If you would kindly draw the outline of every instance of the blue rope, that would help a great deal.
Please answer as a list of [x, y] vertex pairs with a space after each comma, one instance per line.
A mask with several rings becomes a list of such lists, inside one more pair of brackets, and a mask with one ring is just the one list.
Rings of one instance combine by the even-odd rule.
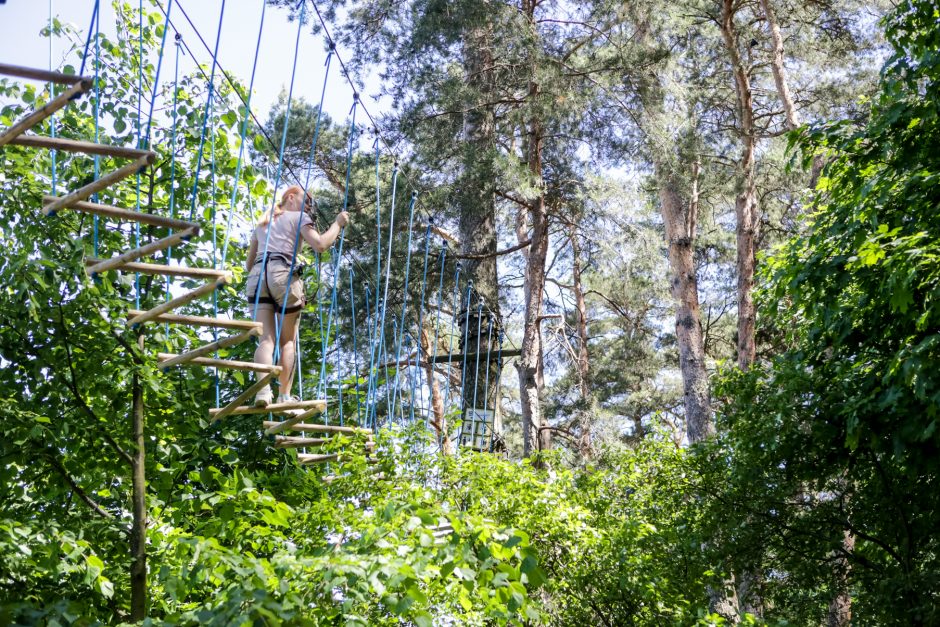
[[[318, 109], [314, 135], [311, 146], [307, 175], [304, 187], [304, 203], [306, 203], [307, 194], [307, 190], [315, 157], [320, 129], [322, 109], [324, 100], [329, 71], [332, 52], [327, 55], [326, 64], [326, 69], [320, 103]], [[291, 258], [291, 262], [288, 277], [293, 277], [298, 251], [300, 246], [301, 228], [303, 224], [303, 212], [298, 219], [297, 225]], [[288, 298], [285, 295], [280, 314], [282, 321], [286, 313]], [[279, 327], [275, 344], [276, 348], [280, 346], [280, 329]], [[277, 348], [275, 354], [277, 357]]]
[[[170, 217], [174, 218], [176, 214], [176, 180], [175, 176], [176, 168], [176, 157], [178, 130], [178, 105], [179, 87], [178, 83], [179, 67], [179, 57], [181, 49], [181, 38], [177, 32], [175, 38], [176, 52], [174, 70], [174, 92], [171, 139], [170, 191], [169, 203]], [[169, 301], [171, 297], [172, 276], [167, 275], [165, 279], [165, 300]], [[170, 265], [172, 257], [172, 247], [168, 247], [166, 255], [166, 264]], [[169, 340], [169, 323], [166, 322], [166, 335]]]
[[[493, 321], [492, 316], [488, 316], [487, 352], [485, 364], [485, 374], [484, 397], [483, 419], [484, 429], [486, 425], [486, 415], [488, 404], [488, 402], [490, 363], [492, 335]], [[477, 348], [478, 356], [479, 354], [479, 343]]]
[[[497, 395], [494, 400], [497, 404], [494, 408], [494, 419], [493, 428], [490, 433], [490, 443], [489, 447], [491, 453], [492, 452], [495, 435], [495, 415], [498, 407], [499, 397], [498, 390], [499, 392], [502, 369], [502, 349], [504, 337], [504, 331], [500, 330], [497, 359], [497, 380], [496, 384], [497, 388]], [[488, 380], [487, 382], [487, 390], [488, 388]]]
[[214, 91], [214, 80], [216, 68], [218, 64], [217, 59], [225, 8], [225, 0], [222, 0], [215, 47], [212, 57], [212, 66], [210, 74], [206, 104], [204, 109], [203, 122], [199, 146], [197, 154], [193, 188], [191, 196], [191, 204], [189, 217], [189, 221], [193, 220], [197, 198], [198, 187], [206, 134], [209, 118], [210, 106], [213, 99]]
[[82, 62], [78, 75], [80, 76], [84, 75], [84, 71], [89, 48], [91, 39], [91, 33], [98, 19], [100, 0], [95, 0], [90, 24], [83, 53]]
[[[283, 165], [283, 160], [290, 117], [293, 91], [296, 73], [297, 62], [299, 54], [299, 44], [305, 4], [302, 8], [297, 30], [290, 85], [286, 106], [285, 116], [274, 186], [275, 191], [280, 183]], [[252, 319], [256, 320], [261, 291], [261, 285], [266, 273], [267, 255], [270, 237], [271, 225], [274, 219], [274, 213], [276, 198], [272, 197], [271, 205], [269, 211], [269, 220], [267, 226], [259, 276], [252, 313]], [[275, 341], [274, 356], [274, 361], [277, 361], [279, 350], [278, 343]]]
[[154, 110], [164, 54], [165, 45], [169, 28], [170, 13], [173, 3], [172, 1], [168, 3], [159, 53], [153, 88], [152, 96], [150, 105], [146, 135], [146, 142], [144, 147], [149, 148]]
[[[476, 347], [475, 365], [473, 381], [474, 385], [473, 396], [473, 402], [471, 408], [475, 413], [477, 405], [478, 378], [480, 349], [479, 342], [481, 336], [482, 324], [482, 310], [483, 306], [481, 301], [478, 306], [478, 311], [477, 315], [478, 319], [478, 328], [476, 337], [477, 339], [475, 349]], [[464, 352], [466, 352], [467, 347], [465, 343]]]
[[[99, 0], [96, 0], [93, 16], [93, 22], [95, 30], [95, 73], [94, 77], [95, 89], [95, 102], [94, 106], [95, 126], [95, 143], [100, 143], [100, 79], [99, 75], [100, 67], [100, 17], [98, 8]], [[96, 213], [93, 217], [93, 250], [95, 258], [99, 256], [99, 219]], [[94, 155], [94, 179], [97, 180], [100, 176], [100, 156]], [[100, 200], [97, 191], [91, 199], [96, 203]], [[84, 57], [83, 64], [80, 74], [84, 72]], [[92, 32], [89, 28], [89, 37]], [[88, 44], [86, 42], [86, 54]]]
[[[142, 143], [142, 120], [141, 116], [143, 84], [143, 65], [144, 61], [142, 47], [143, 17], [143, 0], [139, 0], [138, 58], [138, 77], [136, 133], [138, 148]], [[139, 169], [136, 174], [136, 212], [141, 212], [141, 172]], [[135, 308], [140, 310], [140, 273], [135, 271]], [[140, 229], [140, 223], [136, 221], [134, 226], [135, 242], [135, 247], [139, 248], [141, 244]]]
[[[217, 224], [216, 217], [217, 211], [216, 158], [216, 125], [214, 122], [211, 129], [211, 172], [210, 176], [211, 188], [212, 255], [212, 269], [218, 268], [217, 261], [218, 246], [217, 233]], [[217, 367], [214, 371], [214, 377], [216, 408], [220, 406], [220, 387], [219, 370]], [[213, 317], [218, 318], [218, 290], [212, 291]], [[219, 338], [219, 327], [213, 327], [213, 339], [217, 342]], [[215, 358], [219, 359], [219, 353], [216, 349]]]
[[[370, 349], [373, 349], [374, 336], [371, 322], [370, 289], [367, 283], [364, 290], [365, 296], [366, 317], [365, 318]], [[363, 426], [367, 428], [371, 428], [370, 422], [371, 418], [371, 409], [370, 405], [372, 389], [372, 370], [373, 366], [372, 359], [374, 355], [374, 350], [370, 355], [369, 376], [367, 380], [366, 409], [366, 421]]]
[[[386, 265], [386, 272], [383, 295], [380, 301], [376, 301], [377, 312], [381, 309], [381, 316], [377, 320], [379, 332], [379, 351], [384, 346], [385, 330], [385, 323], [387, 311], [388, 289], [389, 291], [391, 260], [397, 192], [398, 165], [396, 161], [393, 165], [390, 216], [388, 252], [387, 257], [389, 261]], [[388, 381], [386, 376], [386, 386]]]
[[[339, 267], [343, 251], [345, 227], [342, 227], [339, 237], [339, 241], [333, 265], [333, 282], [330, 307], [327, 319], [326, 338], [330, 338], [337, 299], [337, 291], [339, 280]], [[357, 107], [359, 100], [358, 93], [354, 93], [354, 98], [351, 110], [351, 118], [348, 144], [345, 185], [344, 194], [343, 211], [347, 210], [349, 195], [349, 185], [351, 173], [351, 163], [356, 137], [356, 126], [355, 122]], [[341, 396], [340, 355], [337, 350], [337, 368], [340, 416], [342, 421], [342, 400]], [[326, 369], [325, 353], [321, 364], [321, 380], [325, 391]]]
[[245, 104], [245, 114], [240, 132], [239, 145], [239, 151], [232, 192], [229, 215], [225, 231], [226, 235], [221, 258], [221, 267], [225, 267], [233, 217], [236, 209], [239, 183], [242, 170], [245, 145], [248, 125], [251, 114], [250, 107], [257, 67], [263, 30], [267, 0], [261, 0], [262, 9], [251, 76]]
[[399, 362], [401, 357], [401, 352], [403, 336], [406, 325], [405, 323], [407, 311], [408, 292], [410, 273], [411, 247], [413, 232], [413, 227], [414, 209], [417, 197], [417, 193], [413, 191], [409, 206], [409, 216], [408, 237], [406, 253], [406, 269], [402, 300], [401, 323], [399, 329], [395, 360], [396, 366], [396, 380], [392, 398], [393, 408], [397, 401], [397, 397], [400, 390]]
[[[440, 276], [438, 292], [438, 305], [436, 315], [434, 340], [433, 343], [434, 348], [432, 360], [432, 364], [436, 363], [436, 359], [438, 354], [438, 350], [440, 325], [440, 315], [443, 302], [443, 284], [445, 264], [446, 259], [447, 243], [444, 239], [440, 255]], [[429, 386], [433, 384], [433, 381], [429, 381]], [[431, 376], [433, 379], [433, 366]]]
[[357, 421], [361, 425], [361, 405], [359, 393], [359, 379], [358, 356], [356, 344], [356, 333], [357, 335], [356, 322], [355, 293], [354, 284], [354, 270], [350, 266], [349, 273], [352, 329], [352, 354], [354, 363], [355, 383], [355, 391], [357, 407]]
[[[51, 72], [53, 68], [53, 0], [49, 0], [49, 71]], [[56, 160], [56, 151], [54, 148], [51, 152], [51, 193], [54, 197], [57, 193]], [[55, 113], [49, 118], [50, 136], [54, 139], [56, 136]], [[52, 85], [50, 85], [50, 95], [52, 92]]]
[[[433, 220], [430, 220], [426, 228], [422, 278], [420, 302], [418, 310], [418, 334], [416, 342], [416, 355], [419, 355], [421, 351], [421, 340], [423, 332], [423, 316], [425, 303], [430, 237], [430, 233]], [[420, 366], [417, 371], [418, 385], [418, 392], [421, 396], [419, 402], [423, 402], [423, 395], [421, 383], [422, 379]], [[414, 381], [412, 381], [412, 396], [414, 397]], [[412, 410], [412, 422], [414, 417]], [[416, 357], [416, 364], [419, 361]], [[412, 403], [414, 403], [414, 398], [412, 398]]]
[[461, 380], [461, 405], [465, 404], [467, 391], [466, 390], [467, 379], [466, 375], [467, 355], [467, 351], [469, 327], [470, 301], [473, 285], [472, 281], [468, 281], [466, 303], [466, 313], [464, 327], [465, 334], [462, 347], [463, 357]]
[[[455, 329], [456, 321], [458, 316], [457, 311], [457, 302], [460, 276], [462, 268], [458, 261], [456, 268], [453, 295], [453, 311], [451, 327], [449, 337], [449, 355], [448, 366], [452, 366], [453, 348], [453, 341], [455, 334]], [[444, 407], [446, 413], [449, 402], [451, 382], [449, 375], [446, 380]]]

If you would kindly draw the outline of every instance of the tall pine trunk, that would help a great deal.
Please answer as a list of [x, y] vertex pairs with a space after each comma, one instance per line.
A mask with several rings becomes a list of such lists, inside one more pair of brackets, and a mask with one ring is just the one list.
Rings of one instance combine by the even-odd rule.
[[747, 370], [756, 358], [755, 330], [756, 316], [753, 295], [755, 280], [755, 259], [759, 217], [756, 187], [756, 131], [754, 122], [753, 95], [750, 79], [750, 70], [744, 63], [739, 48], [738, 36], [734, 21], [736, 8], [734, 0], [723, 0], [720, 23], [723, 40], [728, 54], [735, 87], [737, 115], [741, 154], [737, 167], [735, 208], [737, 223], [736, 231], [737, 249], [736, 266], [738, 278], [737, 283], [737, 354], [738, 366], [743, 370]]
[[[463, 353], [481, 353], [480, 368], [468, 363], [468, 380], [463, 382], [463, 403], [464, 417], [469, 409], [486, 409], [492, 411], [496, 404], [499, 379], [496, 363], [496, 341], [501, 324], [496, 256], [497, 246], [495, 186], [497, 176], [494, 165], [496, 152], [495, 131], [495, 114], [490, 103], [495, 88], [493, 75], [494, 55], [491, 28], [486, 24], [479, 24], [470, 29], [465, 36], [463, 48], [464, 74], [474, 99], [464, 117], [465, 148], [457, 195], [461, 252], [472, 256], [461, 261], [466, 275], [474, 284], [468, 299], [463, 293], [463, 308], [470, 311], [469, 322], [466, 315], [459, 316], [461, 325], [468, 323], [468, 329], [463, 329], [461, 339], [468, 338]], [[481, 305], [484, 316], [480, 325], [476, 316]], [[487, 333], [491, 320], [495, 333]]]
[[761, 6], [768, 24], [772, 47], [771, 66], [778, 95], [783, 105], [787, 129], [792, 130], [799, 126], [799, 118], [787, 79], [784, 61], [784, 50], [783, 39], [771, 0], [761, 0]]
[[577, 315], [577, 329], [579, 340], [579, 349], [577, 357], [577, 364], [582, 405], [579, 418], [580, 434], [578, 447], [582, 455], [589, 457], [592, 453], [592, 403], [588, 344], [587, 311], [582, 279], [582, 254], [577, 225], [571, 224], [569, 236], [572, 247], [572, 287]]
[[704, 343], [694, 255], [698, 206], [697, 181], [697, 166], [693, 166], [692, 191], [690, 199], [686, 202], [681, 192], [681, 186], [675, 175], [661, 163], [656, 165], [657, 182], [659, 186], [660, 209], [664, 220], [671, 273], [670, 287], [676, 309], [675, 325], [679, 354], [680, 370], [683, 382], [683, 397], [686, 416], [686, 431], [690, 442], [699, 442], [715, 434], [711, 414], [710, 397], [705, 359]]
[[[131, 559], [130, 575], [131, 595], [131, 620], [135, 622], [143, 620], [147, 612], [147, 589], [146, 538], [147, 524], [145, 458], [145, 441], [144, 434], [145, 422], [143, 390], [136, 368], [132, 380], [132, 409], [131, 413], [134, 447], [132, 470], [132, 504], [133, 516], [130, 539]], [[138, 332], [138, 348], [144, 350], [144, 334]]]
[[[532, 66], [528, 89], [528, 105], [531, 111], [526, 130], [527, 165], [530, 177], [539, 192], [528, 204], [528, 211], [531, 222], [530, 245], [526, 256], [524, 332], [518, 369], [522, 414], [523, 440], [523, 453], [527, 458], [536, 450], [545, 450], [551, 447], [551, 432], [544, 423], [541, 408], [542, 374], [541, 366], [542, 350], [540, 330], [545, 279], [545, 268], [548, 246], [548, 223], [542, 177], [542, 156], [544, 137], [544, 128], [537, 106], [540, 93], [540, 87], [535, 77], [535, 55], [532, 51]], [[538, 0], [522, 0], [522, 12], [528, 19], [530, 28], [536, 29], [534, 15]]]

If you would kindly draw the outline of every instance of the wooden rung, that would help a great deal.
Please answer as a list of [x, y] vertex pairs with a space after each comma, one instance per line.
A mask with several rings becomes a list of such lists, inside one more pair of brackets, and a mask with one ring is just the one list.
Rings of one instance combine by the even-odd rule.
[[[244, 320], [234, 320], [209, 317], [172, 314], [162, 314], [151, 320], [153, 322], [163, 322], [193, 326], [220, 328], [247, 331], [247, 330], [256, 329], [259, 335], [263, 327], [263, 323]], [[132, 318], [145, 312], [141, 310], [130, 310], [127, 315]]]
[[[275, 448], [298, 448], [319, 447], [331, 442], [332, 438], [309, 438], [286, 436], [275, 436]], [[370, 440], [363, 444], [365, 449], [370, 450], [374, 450], [375, 444]]]
[[[329, 485], [338, 480], [349, 477], [348, 473], [347, 475], [331, 475], [323, 476], [321, 480], [325, 483]], [[385, 480], [385, 472], [379, 472], [377, 473], [373, 471], [371, 474], [374, 480]]]
[[69, 152], [120, 158], [137, 159], [146, 159], [146, 165], [155, 161], [156, 153], [146, 150], [116, 146], [85, 141], [34, 135], [21, 135], [10, 142], [11, 145], [59, 150]]
[[[85, 200], [94, 194], [136, 173], [142, 168], [146, 167], [151, 161], [151, 157], [142, 157], [136, 161], [117, 170], [109, 173], [100, 178], [65, 196], [61, 197], [56, 201], [45, 206], [43, 210], [44, 214], [48, 215], [64, 207], [71, 205], [78, 201]], [[13, 143], [18, 142], [23, 137], [16, 139]]]
[[305, 419], [319, 414], [323, 412], [325, 408], [325, 402], [323, 406], [319, 406], [306, 410], [296, 410], [296, 415], [287, 418], [281, 422], [276, 423], [275, 425], [265, 429], [265, 435], [272, 435], [291, 428], [294, 425], [301, 422]]
[[218, 409], [212, 417], [212, 422], [219, 420], [231, 414], [247, 402], [251, 397], [255, 395], [274, 378], [279, 374], [280, 367], [277, 372], [272, 371], [263, 375], [251, 386], [244, 391], [224, 408]]
[[[214, 269], [202, 268], [195, 268], [148, 263], [133, 262], [123, 264], [118, 269], [126, 271], [138, 272], [142, 274], [173, 276], [192, 278], [210, 278], [214, 279], [223, 278], [229, 283], [232, 278], [232, 273], [227, 271]], [[84, 261], [86, 265], [94, 265], [105, 260], [98, 258], [88, 258]]]
[[298, 461], [303, 465], [329, 462], [330, 461], [340, 461], [340, 454], [297, 454]]
[[[308, 432], [337, 433], [352, 434], [371, 434], [372, 430], [363, 428], [327, 425], [298, 423], [291, 426], [291, 430], [295, 431]], [[266, 429], [281, 424], [280, 422], [268, 421], [264, 421], [263, 425]]]
[[[186, 365], [195, 366], [215, 367], [227, 369], [279, 374], [281, 370], [281, 366], [275, 366], [252, 362], [246, 362], [199, 357], [185, 363]], [[178, 355], [170, 353], [158, 353], [158, 360], [163, 361], [171, 359]]]
[[187, 229], [137, 248], [131, 250], [91, 266], [86, 267], [86, 272], [92, 276], [122, 267], [126, 263], [134, 260], [174, 246], [189, 237], [195, 234], [193, 229]]
[[310, 438], [291, 436], [275, 436], [275, 448], [301, 448], [309, 446], [317, 446], [329, 443], [333, 439], [329, 438]]
[[0, 63], [0, 75], [12, 76], [26, 79], [70, 85], [77, 82], [91, 79], [77, 75], [64, 74], [47, 70], [18, 66], [10, 64]]
[[161, 304], [128, 320], [129, 325], [141, 324], [158, 316], [213, 292], [226, 283], [225, 278], [221, 278], [213, 282], [208, 283], [196, 289]]
[[[298, 410], [308, 411], [316, 408], [320, 412], [324, 411], [327, 404], [325, 400], [310, 400], [290, 403], [272, 403], [263, 408], [249, 407], [243, 407], [233, 412], [237, 415], [254, 414], [264, 414], [271, 413], [276, 414], [291, 410]], [[210, 414], [220, 410], [210, 409]]]
[[16, 123], [0, 136], [0, 147], [4, 146], [20, 135], [49, 117], [67, 105], [69, 101], [87, 91], [92, 85], [92, 81], [88, 79], [80, 79], [64, 92], [47, 103], [29, 114]]
[[[79, 201], [63, 208], [114, 218], [120, 220], [126, 220], [161, 227], [176, 229], [193, 229], [194, 235], [198, 234], [200, 228], [198, 224], [184, 220], [171, 218], [100, 204], [83, 201]], [[57, 201], [60, 197], [45, 195], [43, 199], [44, 205]]]
[[221, 339], [204, 345], [161, 363], [160, 367], [164, 369], [179, 365], [196, 358], [213, 352], [239, 344], [256, 335], [261, 335], [257, 329], [252, 329], [230, 337]]

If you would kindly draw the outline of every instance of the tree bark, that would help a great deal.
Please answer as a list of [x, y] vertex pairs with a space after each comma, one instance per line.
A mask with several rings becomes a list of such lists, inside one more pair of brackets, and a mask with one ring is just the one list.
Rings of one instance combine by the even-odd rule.
[[733, 0], [722, 0], [721, 31], [730, 62], [735, 86], [739, 135], [741, 143], [741, 155], [738, 165], [735, 206], [737, 222], [736, 236], [737, 242], [737, 307], [738, 321], [737, 356], [738, 366], [743, 370], [747, 370], [756, 358], [755, 332], [756, 314], [753, 299], [753, 291], [755, 280], [755, 258], [758, 227], [758, 208], [756, 188], [755, 156], [756, 142], [752, 92], [749, 70], [745, 65], [738, 47], [738, 37], [734, 21], [736, 7]]
[[855, 537], [850, 531], [845, 530], [842, 544], [845, 555], [836, 560], [835, 564], [836, 580], [836, 593], [830, 602], [827, 618], [827, 627], [849, 627], [851, 623], [852, 611], [852, 601], [848, 586], [848, 579], [851, 567], [847, 556], [854, 552], [855, 544]]
[[[467, 276], [473, 283], [473, 289], [463, 303], [464, 312], [470, 310], [469, 329], [462, 329], [461, 338], [467, 337], [467, 345], [462, 347], [464, 353], [492, 353], [495, 357], [496, 345], [486, 344], [489, 319], [493, 319], [494, 337], [498, 337], [498, 330], [502, 328], [499, 301], [497, 265], [496, 196], [495, 183], [497, 177], [493, 160], [496, 154], [495, 115], [492, 106], [477, 106], [481, 103], [491, 102], [495, 87], [492, 67], [494, 63], [492, 33], [488, 24], [478, 24], [469, 29], [464, 39], [463, 60], [467, 84], [477, 100], [464, 116], [465, 144], [461, 174], [457, 187], [457, 202], [459, 213], [460, 259]], [[495, 359], [481, 364], [479, 370], [468, 364], [468, 380], [463, 383], [463, 409], [465, 418], [476, 398], [477, 408], [493, 409], [497, 401], [498, 376]], [[480, 326], [475, 315], [481, 304], [486, 317]], [[468, 321], [467, 315], [460, 315], [461, 326]]]
[[[147, 589], [146, 538], [147, 524], [145, 458], [145, 443], [144, 434], [145, 422], [143, 390], [139, 375], [136, 370], [132, 379], [132, 425], [135, 448], [132, 467], [132, 501], [133, 517], [130, 540], [131, 556], [130, 578], [131, 592], [131, 621], [136, 622], [146, 618], [147, 608]], [[144, 350], [144, 336], [141, 330], [138, 334], [138, 348]]]
[[569, 236], [572, 247], [572, 289], [575, 299], [575, 305], [577, 313], [577, 328], [579, 339], [579, 347], [577, 363], [581, 396], [583, 404], [579, 417], [580, 433], [578, 447], [582, 455], [590, 456], [592, 452], [592, 421], [590, 368], [588, 342], [587, 317], [586, 305], [582, 280], [582, 267], [581, 248], [576, 226], [572, 224]]
[[681, 187], [674, 174], [667, 172], [662, 164], [657, 164], [656, 171], [659, 187], [660, 206], [665, 225], [671, 276], [671, 290], [676, 308], [675, 325], [683, 387], [687, 437], [694, 444], [715, 434], [711, 414], [710, 397], [705, 359], [704, 344], [694, 256], [698, 202], [697, 182], [698, 166], [694, 166], [691, 198], [688, 203], [684, 202], [680, 191]]
[[[534, 450], [548, 450], [551, 446], [551, 430], [544, 427], [541, 409], [542, 375], [541, 370], [542, 349], [540, 333], [540, 322], [542, 309], [548, 241], [548, 226], [542, 177], [542, 156], [544, 137], [543, 123], [536, 109], [536, 102], [540, 95], [540, 87], [532, 71], [528, 88], [528, 105], [533, 111], [529, 118], [527, 132], [527, 163], [530, 177], [539, 191], [536, 197], [527, 204], [531, 221], [531, 233], [525, 273], [525, 318], [520, 360], [517, 367], [519, 377], [522, 412], [523, 440], [523, 455], [528, 458]], [[534, 15], [538, 0], [522, 0], [522, 11], [534, 28]]]
[[442, 451], [445, 455], [453, 455], [453, 449], [447, 428], [447, 422], [439, 384], [436, 378], [433, 364], [430, 358], [430, 340], [426, 329], [422, 328], [420, 332], [421, 348], [424, 355], [423, 364], [430, 391], [432, 411], [434, 417], [431, 424], [437, 433], [441, 443]]
[[787, 130], [793, 130], [800, 125], [799, 116], [794, 103], [792, 95], [789, 89], [784, 62], [784, 47], [781, 33], [772, 4], [772, 0], [761, 0], [761, 6], [768, 24], [772, 46], [771, 67], [778, 94], [784, 108]]

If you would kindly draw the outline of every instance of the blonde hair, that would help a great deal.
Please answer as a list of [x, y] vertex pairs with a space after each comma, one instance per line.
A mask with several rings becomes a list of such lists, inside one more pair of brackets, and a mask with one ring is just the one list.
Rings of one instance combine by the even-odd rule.
[[[292, 185], [285, 190], [279, 202], [274, 206], [273, 213], [273, 218], [276, 218], [285, 212], [284, 206], [288, 200], [297, 194], [303, 193], [303, 188], [298, 185]], [[271, 220], [272, 212], [266, 211], [261, 217], [258, 222], [258, 226], [266, 226]]]

